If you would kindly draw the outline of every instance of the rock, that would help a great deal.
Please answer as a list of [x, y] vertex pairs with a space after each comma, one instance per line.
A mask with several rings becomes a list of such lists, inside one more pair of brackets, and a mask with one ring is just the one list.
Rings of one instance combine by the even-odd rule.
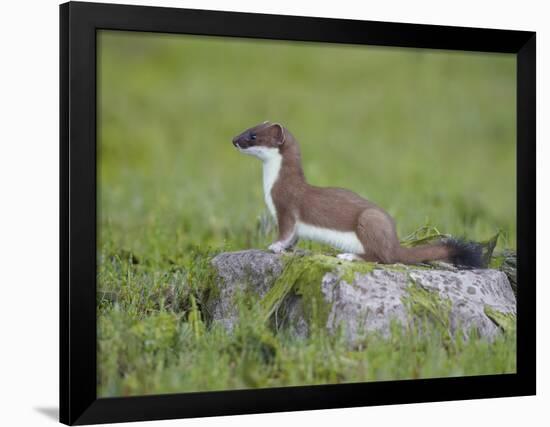
[[491, 263], [491, 267], [496, 268], [501, 271], [505, 273], [511, 285], [515, 295], [517, 296], [517, 257], [515, 251], [506, 250], [494, 256]]
[[213, 320], [222, 323], [227, 330], [232, 330], [238, 318], [238, 308], [236, 302], [237, 295], [247, 291], [251, 291], [260, 298], [264, 297], [275, 281], [282, 274], [283, 266], [281, 256], [258, 250], [247, 250], [244, 251], [220, 254], [212, 260], [212, 264], [216, 271], [219, 280], [214, 298], [210, 298], [207, 304], [207, 310]]
[[482, 337], [492, 338], [502, 330], [515, 327], [516, 303], [515, 296], [506, 275], [500, 271], [491, 269], [461, 270], [440, 264], [436, 268], [420, 266], [390, 265], [344, 261], [331, 256], [319, 255], [274, 254], [257, 249], [237, 252], [220, 254], [211, 261], [218, 277], [217, 288], [207, 303], [212, 322], [221, 323], [227, 330], [232, 330], [239, 317], [237, 302], [239, 294], [252, 295], [260, 304], [266, 320], [271, 322], [275, 328], [288, 328], [296, 335], [305, 336], [315, 327], [322, 327], [332, 334], [340, 329], [349, 343], [355, 343], [367, 334], [375, 332], [388, 336], [393, 323], [404, 328], [421, 328], [427, 325], [438, 325], [453, 335], [460, 331], [466, 336], [474, 329]]

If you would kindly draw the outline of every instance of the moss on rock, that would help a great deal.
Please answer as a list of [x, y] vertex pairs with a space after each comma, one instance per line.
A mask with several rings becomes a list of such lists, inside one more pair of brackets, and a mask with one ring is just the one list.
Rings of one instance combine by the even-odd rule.
[[512, 313], [505, 313], [495, 309], [488, 305], [484, 306], [484, 313], [498, 326], [506, 333], [512, 333], [516, 331], [516, 316]]
[[323, 277], [328, 273], [335, 273], [343, 280], [351, 284], [354, 280], [356, 274], [365, 274], [370, 272], [376, 267], [374, 263], [344, 261], [336, 257], [318, 254], [298, 256], [294, 254], [284, 256], [284, 268], [283, 272], [261, 302], [265, 321], [269, 319], [289, 294], [293, 293], [302, 297], [302, 304], [305, 316], [314, 324], [320, 326], [326, 324], [331, 307], [324, 296], [322, 290]]
[[402, 300], [411, 315], [421, 319], [429, 319], [434, 321], [446, 330], [450, 329], [450, 315], [452, 308], [452, 303], [450, 299], [441, 297], [438, 293], [424, 288], [411, 279], [409, 287], [406, 289], [406, 293]]

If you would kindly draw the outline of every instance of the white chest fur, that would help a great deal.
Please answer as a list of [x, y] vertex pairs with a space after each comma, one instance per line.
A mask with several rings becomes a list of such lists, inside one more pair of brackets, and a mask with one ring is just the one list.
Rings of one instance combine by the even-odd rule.
[[297, 225], [297, 231], [298, 235], [301, 239], [312, 240], [326, 244], [343, 251], [355, 254], [364, 254], [364, 249], [355, 232], [351, 231], [340, 231], [319, 227], [304, 223], [298, 222]]
[[259, 158], [263, 163], [263, 181], [264, 199], [269, 211], [274, 218], [277, 219], [276, 209], [271, 195], [271, 191], [279, 175], [282, 162], [282, 157], [277, 148], [272, 148], [260, 146], [254, 146], [244, 149], [239, 147], [239, 149], [242, 153]]
[[263, 181], [264, 199], [271, 215], [277, 220], [277, 216], [276, 209], [272, 198], [271, 191], [279, 175], [282, 161], [282, 157], [278, 151], [279, 150], [274, 150], [263, 158]]

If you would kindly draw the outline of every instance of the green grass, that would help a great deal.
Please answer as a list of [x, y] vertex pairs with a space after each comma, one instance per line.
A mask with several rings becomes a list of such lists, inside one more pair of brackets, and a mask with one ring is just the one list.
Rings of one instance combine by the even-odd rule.
[[[98, 274], [99, 362], [98, 393], [105, 396], [442, 376], [509, 372], [515, 370], [515, 340], [509, 334], [491, 345], [479, 339], [447, 349], [435, 332], [431, 339], [399, 334], [387, 340], [375, 336], [360, 349], [345, 350], [337, 337], [326, 337], [320, 332], [305, 341], [292, 339], [258, 326], [253, 300], [242, 312], [251, 311], [233, 335], [204, 324], [202, 309], [205, 285], [209, 281], [208, 258], [216, 252], [266, 246], [274, 239], [274, 226], [266, 219], [259, 161], [235, 152], [230, 139], [245, 128], [265, 120], [279, 121], [289, 128], [301, 144], [306, 175], [311, 184], [347, 187], [378, 203], [394, 216], [402, 238], [428, 223], [442, 232], [484, 241], [499, 231], [503, 232], [498, 249], [516, 248], [515, 176], [515, 58], [510, 55], [396, 49], [161, 35], [103, 32], [99, 34], [98, 149], [99, 209]], [[302, 247], [319, 251], [321, 246], [302, 241]]]
[[[372, 335], [350, 350], [341, 335], [328, 336], [321, 330], [315, 330], [307, 340], [294, 339], [281, 332], [276, 334], [266, 326], [261, 311], [250, 304], [242, 304], [240, 321], [231, 335], [217, 325], [208, 329], [202, 324], [196, 330], [183, 312], [164, 307], [141, 313], [131, 313], [134, 302], [129, 300], [113, 306], [99, 306], [107, 312], [99, 319], [99, 395], [110, 396], [268, 387], [308, 385], [332, 383], [492, 374], [515, 372], [515, 334], [503, 335], [492, 343], [474, 338], [466, 342], [459, 337], [452, 342], [443, 328], [434, 327], [431, 333], [423, 336], [413, 333], [404, 333], [397, 326], [389, 340]], [[149, 303], [156, 306], [158, 300], [152, 299]]]

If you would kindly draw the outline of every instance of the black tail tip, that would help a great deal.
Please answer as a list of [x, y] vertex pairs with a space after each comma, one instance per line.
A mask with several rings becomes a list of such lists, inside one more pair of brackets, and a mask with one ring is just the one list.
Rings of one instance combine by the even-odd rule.
[[481, 244], [462, 239], [448, 238], [444, 240], [445, 245], [451, 249], [451, 254], [450, 259], [451, 263], [457, 266], [460, 266], [472, 268], [484, 268], [485, 264], [483, 254], [483, 248]]

